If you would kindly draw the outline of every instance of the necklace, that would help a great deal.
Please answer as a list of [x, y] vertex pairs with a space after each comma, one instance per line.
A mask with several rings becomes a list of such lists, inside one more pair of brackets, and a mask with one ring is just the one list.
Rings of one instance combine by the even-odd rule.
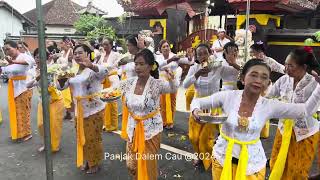
[[249, 120], [249, 118], [248, 117], [240, 116], [238, 119], [238, 123], [239, 131], [242, 132], [248, 132]]

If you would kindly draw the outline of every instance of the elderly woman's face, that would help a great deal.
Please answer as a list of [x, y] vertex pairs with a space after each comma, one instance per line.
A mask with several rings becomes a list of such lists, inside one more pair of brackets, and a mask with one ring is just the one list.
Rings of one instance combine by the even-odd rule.
[[307, 70], [306, 66], [302, 66], [298, 64], [294, 58], [293, 59], [292, 55], [288, 55], [285, 62], [285, 70], [287, 74], [291, 77], [296, 77], [303, 73], [306, 73]]
[[243, 80], [243, 84], [245, 85], [245, 89], [249, 90], [252, 93], [256, 94], [260, 94], [262, 93], [266, 90], [270, 83], [270, 72], [267, 68], [267, 67], [260, 65], [254, 65], [256, 66], [252, 66], [245, 75], [244, 79]]
[[208, 59], [210, 55], [208, 49], [204, 47], [200, 47], [196, 49], [197, 55], [197, 57], [196, 57], [199, 62], [202, 63], [208, 61]]

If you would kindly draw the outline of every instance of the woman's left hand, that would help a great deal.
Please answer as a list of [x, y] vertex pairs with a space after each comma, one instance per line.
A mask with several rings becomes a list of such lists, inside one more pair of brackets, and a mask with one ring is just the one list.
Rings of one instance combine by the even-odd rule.
[[138, 48], [141, 49], [145, 48], [145, 44], [144, 43], [145, 41], [143, 37], [139, 36], [140, 37], [136, 38]]
[[168, 68], [166, 68], [165, 71], [167, 74], [168, 80], [171, 81], [175, 78], [174, 75], [174, 73]]
[[79, 62], [78, 63], [78, 64], [88, 68], [91, 68], [93, 65], [91, 61], [90, 60], [90, 55], [88, 55], [87, 58], [86, 58], [83, 60]]

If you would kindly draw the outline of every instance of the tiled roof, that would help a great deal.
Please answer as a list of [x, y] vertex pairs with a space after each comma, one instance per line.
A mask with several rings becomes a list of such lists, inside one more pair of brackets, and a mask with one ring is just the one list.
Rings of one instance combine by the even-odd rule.
[[[78, 20], [79, 16], [78, 12], [79, 10], [85, 8], [75, 3], [70, 0], [54, 0], [50, 2], [43, 5], [43, 11], [44, 21], [46, 25], [67, 25], [72, 26], [76, 20]], [[37, 22], [37, 11], [38, 10], [34, 9], [30, 11], [25, 13], [24, 15], [30, 19], [36, 24]]]
[[100, 15], [104, 15], [108, 13], [104, 11], [93, 5], [92, 2], [89, 2], [87, 6], [78, 11], [78, 14], [82, 14], [87, 13], [94, 14], [98, 13]]
[[134, 12], [140, 14], [157, 15], [161, 15], [167, 8], [171, 8], [175, 6], [177, 3], [178, 9], [182, 9], [187, 11], [189, 15], [193, 16], [195, 13], [191, 6], [188, 2], [201, 2], [199, 1], [206, 2], [203, 0], [192, 1], [190, 0], [130, 0], [131, 3], [128, 3], [128, 0], [118, 0], [118, 3], [121, 4], [125, 11]]

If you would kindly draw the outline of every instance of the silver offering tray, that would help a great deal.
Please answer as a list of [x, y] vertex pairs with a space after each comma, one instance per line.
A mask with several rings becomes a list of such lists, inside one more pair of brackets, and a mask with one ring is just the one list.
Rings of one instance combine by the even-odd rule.
[[100, 99], [104, 102], [112, 102], [117, 100], [120, 99], [121, 96], [116, 96], [118, 97], [103, 98], [101, 97]]
[[222, 116], [213, 116], [209, 114], [202, 114], [204, 115], [199, 115], [200, 119], [200, 122], [212, 124], [220, 124], [224, 123], [227, 119], [228, 117], [224, 115]]

